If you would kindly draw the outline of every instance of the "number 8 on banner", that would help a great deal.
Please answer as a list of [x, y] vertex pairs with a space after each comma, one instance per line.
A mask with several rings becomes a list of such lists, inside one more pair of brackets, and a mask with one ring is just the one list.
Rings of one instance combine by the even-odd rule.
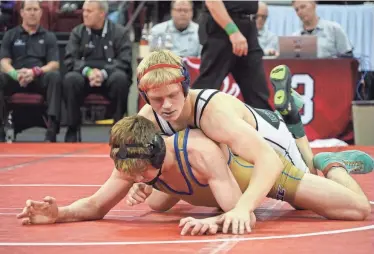
[[294, 74], [292, 78], [292, 88], [296, 90], [299, 86], [299, 85], [303, 85], [304, 87], [304, 93], [302, 96], [304, 103], [304, 111], [301, 117], [302, 122], [304, 125], [308, 124], [313, 120], [314, 116], [314, 100], [313, 102], [314, 94], [314, 81], [312, 77], [308, 74]]

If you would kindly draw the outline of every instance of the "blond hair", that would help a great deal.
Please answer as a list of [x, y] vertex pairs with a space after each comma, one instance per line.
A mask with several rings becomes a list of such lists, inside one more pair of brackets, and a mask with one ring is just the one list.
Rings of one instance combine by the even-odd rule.
[[152, 70], [148, 71], [149, 68], [155, 65], [160, 64], [167, 64], [179, 66], [182, 68], [182, 58], [178, 56], [172, 52], [168, 50], [159, 50], [151, 53], [141, 61], [137, 68], [138, 85], [141, 90], [145, 91], [165, 85], [176, 83], [182, 78], [184, 78], [181, 69], [167, 67], [159, 68]]
[[125, 159], [118, 159], [117, 154], [121, 146], [128, 144], [137, 144], [142, 145], [145, 147], [126, 147], [128, 154], [140, 154], [151, 155], [150, 150], [144, 146], [151, 143], [154, 137], [157, 133], [157, 129], [151, 121], [142, 116], [136, 115], [133, 116], [125, 117], [119, 121], [111, 128], [110, 137], [110, 144], [111, 148], [110, 153], [110, 157], [113, 159], [116, 169], [125, 172], [132, 174], [144, 171], [147, 167], [151, 164], [150, 159], [139, 159], [135, 158]]

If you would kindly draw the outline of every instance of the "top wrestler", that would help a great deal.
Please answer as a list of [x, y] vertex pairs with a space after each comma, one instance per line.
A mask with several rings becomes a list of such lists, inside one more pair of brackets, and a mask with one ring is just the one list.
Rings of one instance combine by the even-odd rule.
[[[282, 171], [283, 166], [275, 151], [284, 156], [302, 171], [310, 172], [303, 159], [307, 158], [309, 169], [312, 156], [305, 154], [301, 155], [294, 139], [286, 124], [278, 115], [271, 111], [253, 108], [245, 104], [233, 96], [214, 90], [197, 90], [189, 89], [190, 79], [187, 69], [183, 65], [182, 59], [166, 49], [152, 53], [141, 61], [137, 69], [138, 87], [141, 95], [147, 103], [138, 113], [152, 121], [163, 134], [170, 135], [188, 127], [199, 128], [212, 140], [229, 146], [233, 152], [254, 165], [254, 173], [250, 184], [234, 209], [226, 214], [227, 220], [238, 219], [246, 221], [250, 220], [249, 215], [260, 203], [269, 191], [272, 185]], [[272, 81], [276, 86], [286, 87], [289, 78], [287, 70], [283, 65], [271, 71], [275, 74]], [[287, 94], [283, 94], [283, 100]]]

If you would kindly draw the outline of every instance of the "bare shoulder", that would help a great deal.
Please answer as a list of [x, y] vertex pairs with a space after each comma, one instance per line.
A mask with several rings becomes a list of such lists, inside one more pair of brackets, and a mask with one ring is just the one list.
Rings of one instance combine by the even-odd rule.
[[212, 165], [225, 165], [225, 155], [221, 148], [219, 144], [212, 140], [207, 137], [200, 129], [194, 129], [190, 131], [187, 146], [188, 159], [194, 171], [194, 174], [200, 175], [200, 177], [204, 178], [208, 178], [215, 174], [214, 170], [212, 170]]
[[242, 101], [241, 101], [237, 98], [231, 95], [221, 92], [220, 92], [215, 95], [212, 98], [207, 105], [204, 114], [210, 115], [220, 113], [227, 113], [231, 115], [243, 116], [243, 112], [244, 113], [246, 108]]
[[214, 141], [209, 138], [199, 129], [191, 129], [188, 136], [187, 151], [189, 155], [189, 157], [204, 159], [209, 159], [210, 156], [214, 154], [217, 149], [219, 150], [220, 149], [218, 144]]
[[145, 104], [140, 110], [138, 113], [138, 115], [140, 115], [150, 120], [152, 119], [150, 118], [154, 118], [152, 107], [148, 104]]
[[138, 113], [138, 115], [142, 116], [153, 122], [157, 129], [159, 129], [159, 127], [155, 117], [154, 114], [152, 107], [148, 104], [145, 104]]

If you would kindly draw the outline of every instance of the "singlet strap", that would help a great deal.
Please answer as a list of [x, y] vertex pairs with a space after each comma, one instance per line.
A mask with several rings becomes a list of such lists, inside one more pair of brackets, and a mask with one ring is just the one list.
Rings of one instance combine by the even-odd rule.
[[179, 154], [177, 155], [178, 163], [181, 162], [180, 165], [182, 165], [181, 171], [185, 172], [185, 175], [189, 177], [186, 178], [190, 181], [194, 181], [193, 182], [201, 187], [206, 187], [209, 185], [200, 183], [194, 175], [191, 166], [189, 162], [188, 155], [187, 146], [188, 140], [188, 136], [190, 129], [188, 128], [183, 131], [179, 132], [178, 139], [178, 152]]
[[156, 120], [163, 134], [170, 136], [177, 132], [172, 128], [172, 127], [170, 123], [165, 120], [153, 110], [153, 113]]
[[221, 91], [213, 89], [212, 89], [207, 89], [200, 91], [196, 99], [194, 111], [194, 123], [196, 127], [200, 128], [200, 121], [204, 111], [208, 103], [214, 95]]

